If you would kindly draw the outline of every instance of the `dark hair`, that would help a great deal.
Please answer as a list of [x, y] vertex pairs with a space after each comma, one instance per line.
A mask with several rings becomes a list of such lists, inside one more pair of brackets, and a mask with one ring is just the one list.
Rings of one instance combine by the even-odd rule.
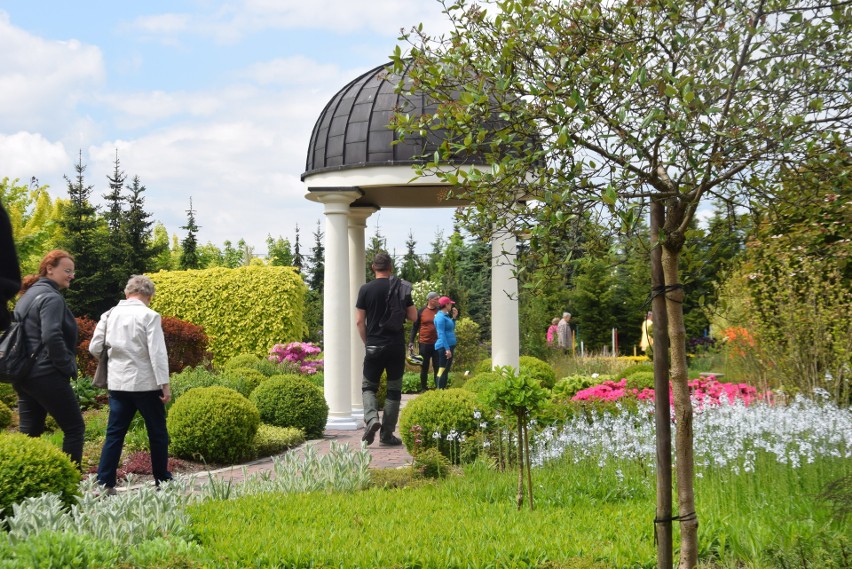
[[392, 260], [389, 254], [383, 251], [380, 251], [376, 253], [371, 265], [374, 271], [381, 271], [383, 272], [392, 270], [393, 265]]
[[60, 249], [54, 249], [45, 255], [40, 264], [38, 274], [28, 275], [22, 280], [21, 294], [27, 291], [39, 278], [47, 276], [47, 269], [56, 267], [62, 259], [67, 258], [74, 262], [74, 257], [69, 253]]

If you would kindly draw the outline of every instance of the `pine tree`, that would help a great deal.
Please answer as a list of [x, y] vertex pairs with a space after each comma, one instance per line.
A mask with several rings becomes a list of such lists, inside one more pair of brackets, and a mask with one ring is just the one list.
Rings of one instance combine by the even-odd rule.
[[152, 242], [152, 231], [153, 221], [150, 214], [144, 210], [144, 198], [142, 194], [146, 191], [146, 187], [142, 185], [138, 176], [134, 176], [131, 184], [127, 189], [129, 194], [126, 199], [128, 206], [124, 227], [124, 239], [128, 246], [128, 268], [130, 274], [144, 274], [154, 268], [155, 260], [163, 251], [168, 249], [168, 242], [161, 244]]
[[187, 225], [180, 227], [188, 232], [182, 243], [182, 252], [180, 258], [180, 268], [184, 270], [201, 268], [197, 250], [197, 231], [201, 228], [196, 225], [195, 216], [195, 211], [192, 206], [192, 200], [190, 196], [190, 204], [187, 213]]
[[120, 292], [111, 287], [112, 279], [103, 262], [105, 254], [103, 244], [108, 240], [107, 227], [89, 200], [94, 186], [86, 185], [84, 175], [86, 167], [82, 162], [82, 151], [80, 151], [78, 162], [75, 166], [76, 176], [73, 181], [65, 176], [70, 201], [61, 212], [58, 222], [61, 234], [57, 245], [75, 257], [75, 280], [66, 293], [66, 301], [74, 314], [80, 316], [85, 315], [96, 318], [113, 304]]
[[309, 261], [310, 271], [310, 277], [308, 284], [311, 290], [316, 291], [322, 291], [324, 280], [324, 257], [325, 253], [323, 240], [324, 234], [322, 231], [320, 222], [318, 219], [316, 230], [313, 235], [315, 240], [311, 256]]

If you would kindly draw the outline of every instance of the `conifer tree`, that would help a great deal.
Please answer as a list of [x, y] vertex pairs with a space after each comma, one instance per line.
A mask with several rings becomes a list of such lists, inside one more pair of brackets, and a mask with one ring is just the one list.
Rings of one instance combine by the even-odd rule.
[[406, 244], [406, 252], [399, 273], [400, 277], [410, 282], [415, 283], [422, 280], [422, 271], [420, 265], [420, 261], [415, 251], [416, 243], [413, 234], [410, 230]]
[[305, 261], [300, 248], [300, 229], [297, 223], [295, 229], [295, 237], [293, 253], [293, 265], [298, 271], [304, 275], [304, 270]]
[[75, 257], [75, 280], [65, 294], [68, 306], [76, 316], [86, 315], [93, 318], [98, 318], [102, 312], [108, 309], [118, 297], [111, 276], [103, 261], [105, 254], [103, 245], [108, 239], [106, 225], [97, 214], [96, 209], [89, 200], [94, 187], [85, 183], [85, 166], [82, 161], [82, 151], [80, 151], [78, 162], [75, 166], [76, 175], [73, 181], [65, 175], [69, 201], [62, 211], [58, 221], [61, 233], [57, 245]]
[[323, 240], [324, 234], [322, 231], [320, 222], [318, 219], [316, 230], [313, 235], [315, 240], [311, 256], [309, 261], [310, 271], [310, 278], [308, 282], [310, 289], [314, 291], [322, 292], [325, 275], [324, 274], [324, 258], [325, 252]]
[[195, 211], [192, 206], [192, 200], [190, 196], [190, 204], [187, 213], [187, 225], [180, 227], [188, 232], [182, 243], [182, 252], [180, 258], [180, 268], [184, 270], [201, 268], [197, 248], [197, 231], [201, 228], [196, 224], [195, 217]]
[[124, 239], [128, 246], [128, 258], [127, 267], [130, 274], [143, 274], [150, 271], [154, 268], [155, 260], [163, 250], [167, 250], [169, 244], [155, 244], [152, 240], [152, 227], [154, 223], [149, 213], [144, 210], [144, 194], [146, 187], [142, 185], [138, 176], [134, 177], [128, 189], [126, 200], [128, 206], [124, 226]]

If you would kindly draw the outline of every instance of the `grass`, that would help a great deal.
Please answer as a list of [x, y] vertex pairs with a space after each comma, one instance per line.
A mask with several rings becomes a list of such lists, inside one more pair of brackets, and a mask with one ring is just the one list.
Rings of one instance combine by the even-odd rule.
[[[254, 496], [227, 502], [207, 502], [190, 508], [192, 526], [204, 549], [222, 567], [474, 567], [655, 567], [653, 520], [655, 507], [653, 473], [639, 465], [626, 462], [602, 466], [588, 459], [575, 464], [567, 457], [534, 471], [535, 511], [515, 509], [517, 474], [496, 472], [479, 463], [465, 468], [464, 475], [412, 488], [385, 490], [376, 488], [354, 494], [299, 494]], [[796, 470], [763, 456], [751, 474], [719, 470], [696, 480], [701, 558], [706, 567], [841, 567], [851, 545], [842, 522], [832, 515], [832, 506], [816, 498], [825, 481], [849, 472], [849, 465], [838, 459], [824, 459]], [[793, 558], [806, 553], [811, 565], [793, 564]]]

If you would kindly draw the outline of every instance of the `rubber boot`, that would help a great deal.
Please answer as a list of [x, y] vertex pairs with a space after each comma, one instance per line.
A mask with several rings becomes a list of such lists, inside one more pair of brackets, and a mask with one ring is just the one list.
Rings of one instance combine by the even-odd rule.
[[385, 402], [382, 419], [382, 427], [380, 437], [380, 441], [390, 439], [393, 435], [399, 415], [400, 409], [400, 401], [394, 401], [386, 399]]

